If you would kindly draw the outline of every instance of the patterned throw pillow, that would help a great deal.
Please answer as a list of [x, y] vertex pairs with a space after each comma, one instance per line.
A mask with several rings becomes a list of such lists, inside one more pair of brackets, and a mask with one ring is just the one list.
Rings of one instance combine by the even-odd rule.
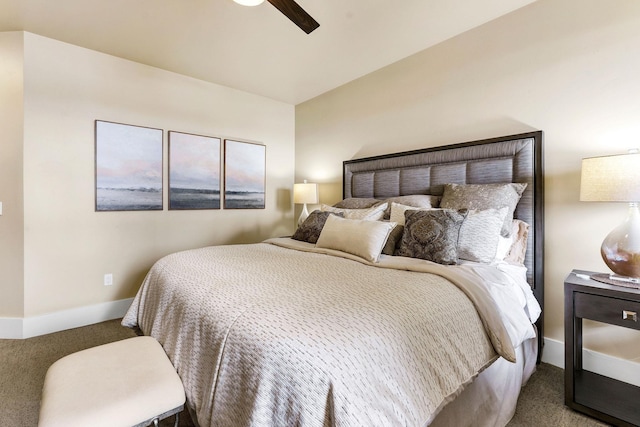
[[458, 263], [458, 253], [457, 248], [460, 230], [466, 215], [466, 211], [458, 211], [446, 209], [440, 210], [409, 210], [405, 212], [405, 227], [400, 246], [395, 255], [423, 259], [446, 265], [453, 265]]
[[441, 208], [452, 209], [467, 209], [472, 210], [499, 209], [507, 206], [508, 211], [503, 223], [500, 235], [507, 236], [511, 233], [511, 224], [516, 206], [527, 186], [527, 183], [508, 183], [506, 184], [445, 184], [444, 191], [440, 205]]
[[294, 233], [292, 239], [315, 244], [317, 241], [328, 217], [331, 215], [344, 216], [340, 213], [324, 212], [318, 210], [314, 210]]

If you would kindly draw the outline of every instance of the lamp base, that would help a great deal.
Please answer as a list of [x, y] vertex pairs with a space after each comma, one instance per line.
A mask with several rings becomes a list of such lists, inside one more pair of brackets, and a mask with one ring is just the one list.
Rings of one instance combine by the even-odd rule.
[[630, 203], [628, 216], [625, 221], [608, 235], [603, 242], [601, 248], [601, 254], [604, 261], [613, 272], [620, 276], [632, 278], [640, 278], [640, 214], [637, 203]]
[[308, 217], [309, 215], [309, 211], [308, 213], [306, 202], [304, 205], [303, 203], [303, 208], [300, 216], [297, 223], [297, 226], [300, 227]]

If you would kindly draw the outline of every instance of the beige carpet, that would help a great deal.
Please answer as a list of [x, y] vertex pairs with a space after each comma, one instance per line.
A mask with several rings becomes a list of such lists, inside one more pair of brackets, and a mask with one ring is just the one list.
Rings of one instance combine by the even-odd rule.
[[564, 370], [552, 365], [541, 363], [526, 385], [523, 389], [519, 399], [515, 415], [508, 425], [509, 427], [540, 426], [575, 427], [594, 427], [608, 425], [573, 411], [564, 405]]
[[[23, 340], [0, 340], [0, 427], [37, 427], [41, 392], [46, 372], [52, 363], [68, 354], [99, 345], [136, 336], [133, 331], [120, 325], [120, 319]], [[186, 411], [181, 416], [180, 427], [194, 426]], [[173, 426], [173, 417], [162, 421], [161, 426]]]
[[[119, 319], [94, 325], [23, 340], [0, 340], [0, 427], [33, 427], [37, 426], [41, 390], [48, 367], [54, 362], [65, 355], [84, 349], [102, 344], [135, 336], [134, 332], [121, 326]], [[516, 414], [508, 426], [600, 426], [604, 425], [570, 410], [563, 405], [563, 370], [547, 364], [541, 364], [524, 389], [520, 397]], [[181, 416], [180, 426], [186, 427], [194, 426], [186, 411]], [[165, 420], [161, 426], [173, 426], [173, 418]]]

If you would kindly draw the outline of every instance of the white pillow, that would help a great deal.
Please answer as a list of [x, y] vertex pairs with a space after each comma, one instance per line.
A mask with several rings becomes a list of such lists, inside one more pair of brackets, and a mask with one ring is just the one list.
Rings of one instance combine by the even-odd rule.
[[315, 247], [333, 249], [352, 254], [373, 262], [377, 261], [390, 233], [397, 224], [393, 222], [385, 222], [366, 220], [345, 219], [331, 214], [327, 219]]
[[497, 248], [495, 256], [495, 261], [503, 261], [508, 255], [514, 240], [514, 236], [512, 235], [508, 237], [500, 236], [498, 242]]
[[494, 261], [496, 254], [502, 227], [503, 227], [504, 219], [508, 213], [508, 208], [504, 207], [500, 209], [470, 210], [467, 215], [460, 229], [458, 244], [458, 257], [465, 260], [486, 263], [490, 263]]
[[399, 225], [405, 225], [405, 210], [431, 210], [437, 208], [423, 208], [415, 207], [394, 202], [391, 203], [390, 217], [390, 221], [395, 222]]
[[528, 236], [529, 224], [521, 220], [515, 219], [512, 222], [512, 229], [510, 237], [500, 237], [495, 257], [495, 261], [498, 262], [505, 261], [517, 264], [523, 265], [525, 260]]
[[388, 203], [383, 203], [369, 208], [363, 209], [350, 209], [336, 208], [331, 206], [325, 205], [321, 205], [321, 211], [327, 211], [337, 213], [342, 213], [345, 219], [354, 219], [376, 221], [384, 219], [384, 213], [387, 208]]

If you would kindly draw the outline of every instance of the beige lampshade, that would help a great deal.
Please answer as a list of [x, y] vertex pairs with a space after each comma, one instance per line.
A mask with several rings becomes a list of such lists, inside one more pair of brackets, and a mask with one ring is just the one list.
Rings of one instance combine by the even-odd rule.
[[313, 183], [307, 183], [305, 179], [305, 183], [298, 183], [294, 184], [293, 197], [294, 203], [299, 204], [314, 204], [318, 203], [318, 189], [317, 184]]
[[625, 202], [640, 202], [640, 153], [627, 154], [588, 158], [582, 159], [582, 166], [580, 196], [580, 201]]
[[259, 5], [265, 1], [263, 0], [235, 0], [233, 1], [241, 5], [248, 6], [255, 6]]

